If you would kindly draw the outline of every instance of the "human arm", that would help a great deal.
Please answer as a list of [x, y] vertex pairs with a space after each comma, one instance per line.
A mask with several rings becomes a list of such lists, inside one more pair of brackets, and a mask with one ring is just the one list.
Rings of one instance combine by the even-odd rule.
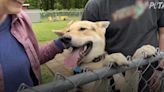
[[21, 22], [24, 27], [23, 26], [24, 30], [24, 34], [28, 35], [25, 41], [27, 41], [24, 43], [27, 43], [25, 47], [29, 47], [25, 49], [28, 49], [27, 53], [28, 52], [30, 52], [29, 56], [30, 60], [34, 61], [38, 61], [39, 59], [40, 64], [46, 63], [48, 61], [54, 58], [55, 55], [62, 52], [63, 48], [60, 48], [63, 46], [59, 44], [63, 44], [58, 40], [60, 39], [57, 39], [53, 38], [56, 40], [51, 41], [43, 46], [39, 46], [35, 36], [34, 32], [32, 28], [32, 24], [29, 17], [26, 13], [22, 11], [19, 15], [22, 22]]
[[[164, 67], [164, 59], [162, 59], [159, 64], [157, 68], [156, 67], [156, 71], [155, 69], [154, 72], [152, 76], [152, 78], [150, 82], [151, 88], [152, 86], [152, 91], [155, 91], [160, 90], [158, 89], [160, 85], [160, 80], [161, 82], [159, 74], [160, 76], [161, 72], [162, 70], [163, 72]], [[163, 12], [159, 13], [161, 14], [158, 20], [159, 32], [159, 47], [163, 52], [164, 50], [164, 13]]]
[[50, 60], [53, 59], [56, 54], [61, 53], [62, 53], [64, 48], [65, 48], [63, 43], [61, 42], [59, 38], [57, 39], [56, 39], [48, 43], [43, 46], [39, 46], [39, 57], [40, 55], [39, 59], [40, 57], [40, 62], [41, 64], [45, 63]]

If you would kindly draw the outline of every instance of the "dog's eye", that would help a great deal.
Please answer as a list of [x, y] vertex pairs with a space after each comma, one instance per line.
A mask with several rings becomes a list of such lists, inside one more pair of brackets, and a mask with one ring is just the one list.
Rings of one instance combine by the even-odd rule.
[[79, 31], [83, 31], [87, 29], [88, 28], [84, 28], [82, 26], [79, 30]]
[[67, 30], [67, 32], [70, 32], [70, 30]]
[[91, 30], [95, 31], [97, 30], [93, 27], [92, 26]]

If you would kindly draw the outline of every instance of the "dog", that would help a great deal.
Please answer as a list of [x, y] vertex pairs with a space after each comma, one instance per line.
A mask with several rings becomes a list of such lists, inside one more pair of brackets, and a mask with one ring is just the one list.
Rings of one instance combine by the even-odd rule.
[[[56, 56], [55, 59], [56, 66], [55, 70], [65, 76], [71, 76], [75, 74], [76, 67], [80, 67], [80, 69], [86, 69], [92, 70], [99, 69], [104, 67], [108, 67], [110, 63], [115, 63], [118, 67], [122, 66], [126, 66], [130, 64], [129, 63], [127, 59], [123, 54], [118, 52], [119, 53], [107, 54], [105, 51], [105, 33], [107, 28], [110, 24], [110, 22], [108, 21], [91, 22], [89, 21], [78, 21], [76, 22], [71, 22], [64, 30], [59, 32], [55, 32], [56, 34], [60, 36], [62, 41], [65, 45], [69, 47], [70, 48], [66, 50], [61, 54]], [[116, 86], [120, 91], [121, 92], [137, 92], [138, 85], [139, 74], [136, 74], [134, 79], [130, 77], [131, 76], [129, 75], [133, 73], [135, 69], [133, 70], [128, 70], [124, 77], [122, 74], [118, 74], [114, 75], [114, 79], [116, 84]], [[98, 81], [87, 84], [82, 87], [82, 91], [85, 92], [107, 92], [109, 91], [108, 87], [109, 79], [105, 78], [107, 79], [98, 80]], [[142, 56], [142, 52], [145, 52], [145, 55], [154, 55], [156, 51], [156, 50], [153, 46], [149, 45], [145, 45], [137, 50], [133, 56], [134, 59]], [[130, 83], [126, 83], [126, 79], [130, 80], [131, 81], [137, 85], [133, 85], [132, 90], [127, 90], [127, 89], [131, 84]], [[131, 91], [134, 90], [136, 91]]]

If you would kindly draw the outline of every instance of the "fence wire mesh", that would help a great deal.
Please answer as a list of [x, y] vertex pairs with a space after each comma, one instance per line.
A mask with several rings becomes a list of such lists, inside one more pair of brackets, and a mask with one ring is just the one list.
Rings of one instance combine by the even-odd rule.
[[54, 11], [44, 11], [40, 13], [42, 18], [46, 18], [50, 17], [50, 16], [54, 18], [62, 16], [72, 17], [70, 18], [75, 17], [81, 18], [80, 17], [82, 16], [83, 10], [56, 10]]
[[[45, 84], [33, 87], [30, 87], [26, 85], [22, 85], [18, 91], [19, 92], [66, 92], [74, 88], [75, 88], [82, 91], [83, 90], [81, 87], [81, 86], [89, 83], [92, 82], [100, 80], [108, 81], [107, 84], [100, 86], [107, 90], [107, 92], [153, 92], [164, 92], [164, 72], [162, 68], [162, 63], [164, 66], [164, 62], [162, 59], [164, 56], [164, 52], [158, 50], [155, 56], [146, 57], [143, 53], [143, 57], [141, 57], [137, 59], [132, 59], [132, 58], [128, 56], [127, 59], [131, 62], [129, 66], [123, 67], [117, 67], [112, 65], [114, 64], [110, 64], [109, 67], [104, 67], [104, 68], [92, 71], [87, 71], [86, 69], [86, 72], [69, 77], [62, 76], [61, 74], [58, 74], [60, 78], [59, 80], [55, 80], [47, 84]], [[104, 80], [107, 79], [109, 80]], [[106, 85], [108, 86], [103, 86]], [[99, 91], [102, 92], [104, 91]]]

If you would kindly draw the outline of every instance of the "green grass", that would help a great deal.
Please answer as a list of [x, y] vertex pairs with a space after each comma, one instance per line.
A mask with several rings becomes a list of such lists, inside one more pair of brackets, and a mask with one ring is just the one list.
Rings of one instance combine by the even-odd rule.
[[44, 42], [52, 40], [58, 37], [51, 31], [54, 30], [60, 30], [64, 28], [67, 24], [69, 22], [65, 21], [59, 21], [57, 22], [51, 22], [37, 23], [33, 23], [33, 29], [39, 42]]
[[61, 30], [67, 26], [68, 22], [72, 21], [70, 20], [75, 20], [75, 21], [80, 19], [77, 17], [69, 17], [69, 20], [65, 21], [60, 21], [50, 22], [46, 20], [48, 19], [42, 19], [42, 22], [40, 23], [33, 23], [33, 29], [39, 42], [44, 43], [46, 42], [54, 39], [57, 38], [57, 34], [56, 36], [52, 31], [53, 30]]
[[41, 71], [42, 81], [43, 85], [45, 83], [47, 83], [53, 80], [54, 78], [54, 76], [47, 66], [44, 64], [45, 65], [41, 65]]

